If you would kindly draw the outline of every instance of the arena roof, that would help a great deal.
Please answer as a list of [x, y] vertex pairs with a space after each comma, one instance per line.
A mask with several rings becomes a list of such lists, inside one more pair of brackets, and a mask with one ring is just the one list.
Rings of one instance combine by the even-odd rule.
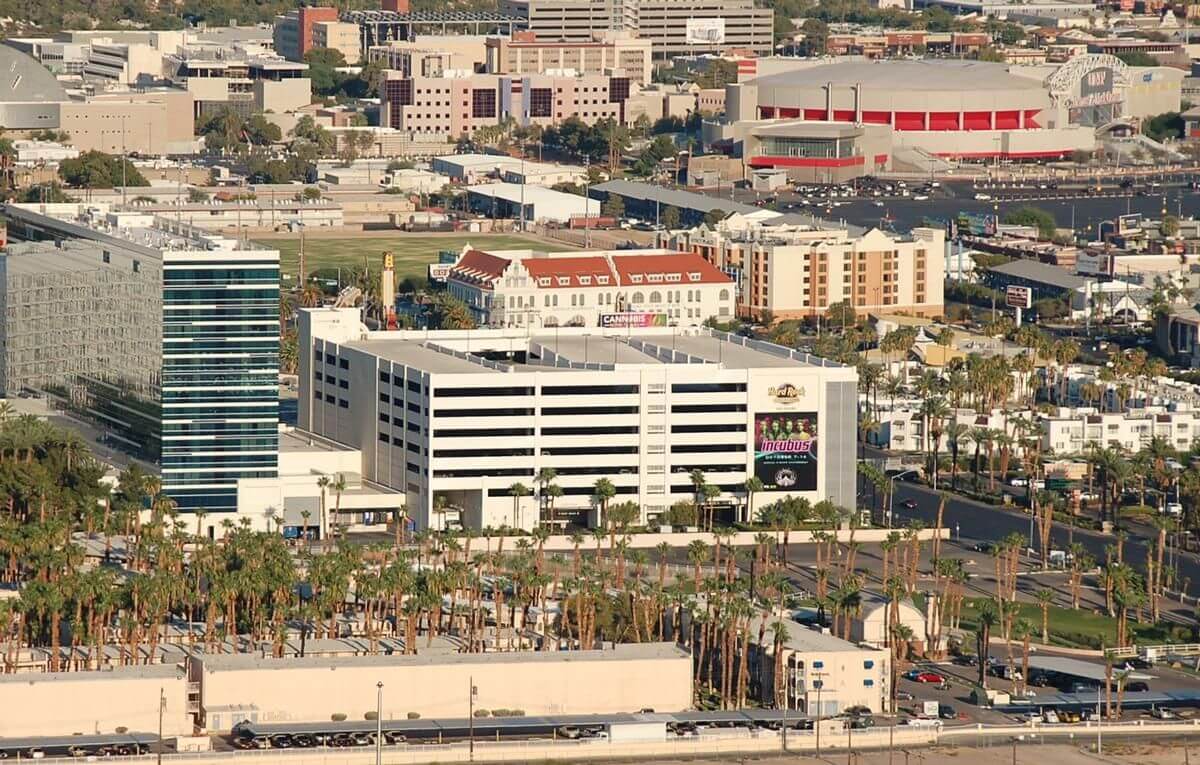
[[806, 86], [819, 87], [831, 82], [835, 85], [848, 86], [859, 84], [877, 89], [942, 91], [948, 90], [1039, 90], [1045, 88], [1039, 81], [1009, 73], [1007, 64], [973, 61], [947, 60], [888, 60], [876, 62], [856, 61], [842, 62], [774, 74], [750, 80], [748, 84], [764, 87]]
[[8, 46], [0, 46], [0, 69], [8, 74], [0, 80], [0, 102], [64, 102], [70, 100], [65, 90], [53, 75], [35, 59], [26, 54]]

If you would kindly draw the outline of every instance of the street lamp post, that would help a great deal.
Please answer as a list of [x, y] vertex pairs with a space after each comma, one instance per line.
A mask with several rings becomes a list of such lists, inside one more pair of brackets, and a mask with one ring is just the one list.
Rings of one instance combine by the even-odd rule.
[[376, 720], [377, 724], [376, 739], [376, 765], [381, 765], [382, 753], [382, 714], [383, 692], [383, 684], [380, 680], [377, 684], [377, 701]]
[[816, 757], [820, 759], [820, 734], [822, 709], [821, 698], [823, 687], [823, 680], [830, 673], [819, 672], [812, 673], [813, 683], [817, 691], [817, 705], [814, 727], [816, 736], [815, 743]]

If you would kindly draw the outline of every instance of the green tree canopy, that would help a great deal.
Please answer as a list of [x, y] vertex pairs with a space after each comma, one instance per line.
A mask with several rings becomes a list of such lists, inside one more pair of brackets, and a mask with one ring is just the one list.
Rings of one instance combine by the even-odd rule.
[[128, 159], [117, 157], [98, 151], [93, 150], [82, 153], [79, 157], [62, 161], [59, 165], [59, 176], [67, 185], [78, 188], [110, 188], [121, 185], [132, 186], [148, 186], [149, 182]]
[[1004, 216], [1003, 223], [1011, 225], [1033, 226], [1037, 228], [1040, 237], [1044, 239], [1052, 239], [1057, 229], [1057, 225], [1053, 216], [1045, 210], [1031, 206], [1024, 206], [1011, 211]]

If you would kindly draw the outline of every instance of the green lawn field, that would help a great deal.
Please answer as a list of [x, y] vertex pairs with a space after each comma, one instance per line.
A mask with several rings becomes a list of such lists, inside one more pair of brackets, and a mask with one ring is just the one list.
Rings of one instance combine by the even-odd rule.
[[[493, 250], [514, 249], [532, 249], [546, 251], [558, 251], [570, 248], [516, 235], [496, 234], [469, 234], [449, 236], [435, 236], [398, 234], [394, 236], [366, 236], [358, 238], [329, 238], [307, 237], [305, 241], [306, 270], [311, 274], [317, 271], [346, 270], [362, 267], [365, 259], [371, 270], [376, 271], [380, 268], [383, 253], [389, 251], [394, 254], [397, 282], [409, 277], [423, 281], [427, 274], [426, 265], [437, 261], [438, 252], [444, 250], [460, 251], [468, 243], [477, 248]], [[299, 238], [283, 239], [260, 237], [256, 240], [263, 245], [280, 250], [282, 270], [286, 281], [294, 279], [298, 268]]]

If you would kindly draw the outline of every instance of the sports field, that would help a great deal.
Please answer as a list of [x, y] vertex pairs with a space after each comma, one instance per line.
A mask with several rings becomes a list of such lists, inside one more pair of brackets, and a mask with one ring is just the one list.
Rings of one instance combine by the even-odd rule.
[[[310, 236], [305, 237], [305, 266], [310, 275], [317, 271], [360, 268], [364, 265], [364, 258], [372, 271], [379, 270], [383, 252], [393, 252], [397, 281], [407, 278], [424, 279], [427, 273], [426, 265], [437, 261], [439, 251], [446, 250], [461, 251], [466, 244], [482, 249], [496, 250], [511, 249], [532, 249], [544, 251], [558, 251], [569, 249], [567, 245], [550, 243], [543, 240], [507, 234], [419, 235], [396, 234], [387, 236], [367, 235], [355, 238], [329, 238]], [[255, 237], [260, 244], [280, 250], [282, 271], [286, 279], [294, 279], [298, 268], [299, 238]]]

